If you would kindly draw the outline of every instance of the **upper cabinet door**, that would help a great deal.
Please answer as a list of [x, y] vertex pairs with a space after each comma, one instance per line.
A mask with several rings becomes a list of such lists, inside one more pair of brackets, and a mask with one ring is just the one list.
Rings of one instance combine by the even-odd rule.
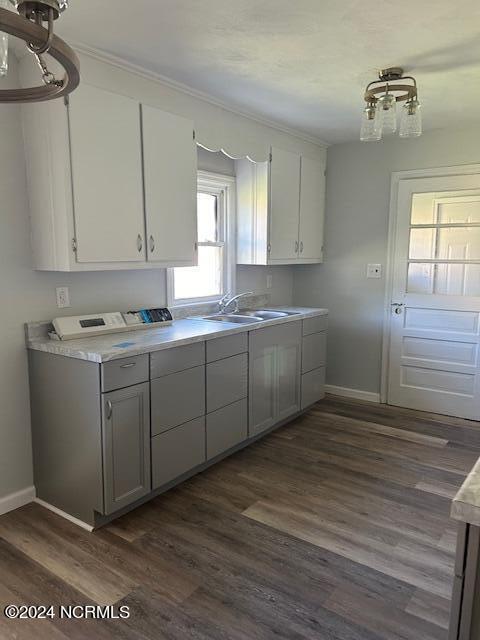
[[269, 260], [272, 261], [298, 258], [299, 207], [300, 197], [300, 156], [293, 152], [272, 148], [272, 155], [270, 181], [270, 214], [269, 235], [270, 251]]
[[69, 112], [75, 231], [77, 250], [77, 262], [90, 263], [145, 262], [144, 218], [142, 184], [141, 144], [139, 103], [129, 98], [83, 84], [71, 97]]
[[167, 265], [193, 265], [196, 261], [197, 222], [196, 206], [197, 196], [197, 152], [194, 137], [194, 125], [190, 120], [142, 104], [146, 224], [147, 230], [147, 261], [161, 262]]
[[325, 170], [324, 165], [321, 161], [302, 156], [301, 163], [300, 221], [299, 244], [299, 259], [309, 259], [321, 261], [323, 257], [323, 245], [325, 198]]

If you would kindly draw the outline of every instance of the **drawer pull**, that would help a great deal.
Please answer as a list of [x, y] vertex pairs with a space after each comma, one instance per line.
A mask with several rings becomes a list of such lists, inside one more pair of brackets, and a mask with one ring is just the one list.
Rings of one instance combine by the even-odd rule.
[[112, 403], [110, 400], [107, 400], [106, 406], [107, 408], [106, 416], [107, 420], [110, 420], [112, 417], [113, 410]]
[[134, 361], [133, 363], [129, 363], [121, 365], [120, 364], [120, 368], [125, 369], [131, 368], [137, 365], [136, 364]]

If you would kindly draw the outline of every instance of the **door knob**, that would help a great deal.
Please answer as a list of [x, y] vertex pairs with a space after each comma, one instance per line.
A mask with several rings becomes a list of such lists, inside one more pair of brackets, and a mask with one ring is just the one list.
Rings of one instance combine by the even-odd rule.
[[392, 308], [395, 314], [399, 315], [403, 313], [403, 308], [404, 310], [405, 304], [403, 303], [392, 303]]

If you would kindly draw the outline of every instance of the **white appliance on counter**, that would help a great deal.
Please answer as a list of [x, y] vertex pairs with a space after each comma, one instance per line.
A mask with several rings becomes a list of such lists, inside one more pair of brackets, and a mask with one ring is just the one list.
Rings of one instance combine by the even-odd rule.
[[157, 308], [155, 309], [145, 309], [123, 313], [119, 312], [114, 312], [55, 318], [52, 323], [55, 333], [49, 335], [52, 339], [69, 340], [86, 337], [90, 337], [134, 330], [154, 328], [171, 325], [173, 320], [171, 312], [168, 308]]

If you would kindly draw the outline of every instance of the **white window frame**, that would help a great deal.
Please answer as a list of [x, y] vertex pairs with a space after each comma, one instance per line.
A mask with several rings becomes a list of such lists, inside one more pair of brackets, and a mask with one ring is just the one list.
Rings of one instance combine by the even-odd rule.
[[209, 193], [218, 196], [219, 210], [219, 228], [222, 236], [218, 242], [199, 242], [196, 246], [223, 246], [223, 291], [220, 295], [174, 300], [174, 268], [167, 269], [166, 279], [167, 291], [167, 303], [170, 308], [205, 304], [217, 302], [228, 292], [235, 292], [236, 258], [236, 182], [235, 177], [199, 170], [197, 174], [197, 192]]

